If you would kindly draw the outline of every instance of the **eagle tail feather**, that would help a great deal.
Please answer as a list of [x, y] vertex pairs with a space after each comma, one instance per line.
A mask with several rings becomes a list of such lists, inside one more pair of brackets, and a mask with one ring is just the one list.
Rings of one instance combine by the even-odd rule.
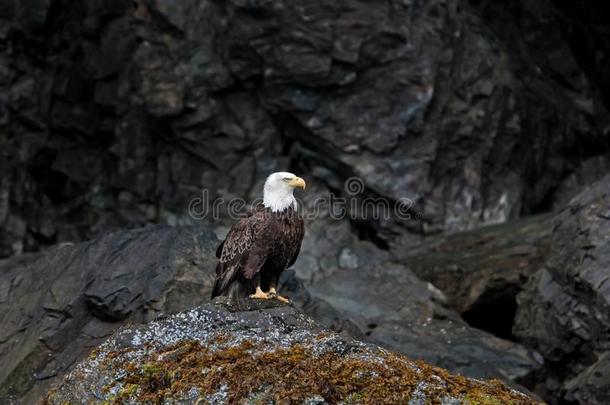
[[224, 295], [228, 286], [232, 283], [236, 276], [238, 272], [238, 266], [234, 265], [227, 270], [224, 269], [225, 263], [218, 263], [216, 270], [217, 277], [213, 289], [211, 298], [218, 297], [216, 296]]

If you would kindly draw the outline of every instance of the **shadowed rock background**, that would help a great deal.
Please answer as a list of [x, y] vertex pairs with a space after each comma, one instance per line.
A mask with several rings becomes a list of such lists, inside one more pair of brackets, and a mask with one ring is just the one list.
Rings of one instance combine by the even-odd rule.
[[[610, 8], [603, 1], [546, 0], [261, 1], [141, 0], [0, 0], [0, 258], [0, 361], [8, 365], [0, 375], [0, 398], [36, 399], [56, 377], [126, 320], [147, 321], [160, 313], [181, 311], [208, 299], [215, 243], [233, 221], [225, 214], [196, 219], [188, 213], [193, 198], [223, 199], [259, 197], [264, 176], [288, 168], [308, 179], [307, 205], [331, 192], [353, 198], [382, 197], [393, 203], [409, 198], [408, 216], [374, 219], [358, 211], [339, 221], [326, 214], [310, 220], [302, 254], [283, 287], [306, 312], [336, 329], [474, 377], [497, 376], [530, 389], [552, 403], [610, 403], [609, 327], [608, 177], [596, 184], [610, 170]], [[362, 193], [345, 193], [344, 180], [356, 176], [362, 179]], [[122, 230], [151, 223], [190, 227]], [[73, 246], [49, 246], [98, 239]]]

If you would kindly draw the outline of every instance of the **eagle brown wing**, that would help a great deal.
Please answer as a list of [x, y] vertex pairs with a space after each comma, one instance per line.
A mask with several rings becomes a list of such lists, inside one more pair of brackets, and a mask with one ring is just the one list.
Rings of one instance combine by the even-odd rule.
[[290, 259], [288, 263], [287, 268], [291, 267], [296, 261], [300, 252], [301, 246], [302, 241], [304, 237], [304, 220], [300, 215], [296, 214], [297, 218], [294, 228], [291, 235], [291, 244], [295, 245], [294, 253]]
[[231, 284], [240, 273], [246, 278], [251, 278], [258, 273], [264, 264], [271, 246], [269, 236], [271, 225], [267, 211], [261, 210], [252, 213], [252, 215], [242, 219], [232, 226], [224, 241], [216, 252], [220, 260], [216, 269], [216, 281], [213, 292], [212, 297], [219, 295]]
[[[241, 222], [251, 217], [256, 213], [265, 209], [263, 207], [259, 205], [254, 207], [251, 211], [246, 214], [247, 216], [243, 218], [240, 222]], [[217, 248], [216, 252], [216, 256], [219, 260], [221, 258], [223, 249], [227, 238], [228, 238], [228, 234], [227, 237], [221, 242]], [[233, 226], [230, 231], [230, 233], [233, 229], [233, 228], [239, 225], [239, 222]]]

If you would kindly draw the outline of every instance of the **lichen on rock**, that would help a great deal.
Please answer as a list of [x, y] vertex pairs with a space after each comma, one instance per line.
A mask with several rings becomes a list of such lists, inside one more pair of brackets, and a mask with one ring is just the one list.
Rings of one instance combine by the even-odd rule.
[[463, 377], [375, 346], [344, 338], [322, 328], [311, 319], [289, 306], [265, 305], [248, 300], [232, 301], [221, 297], [212, 304], [202, 306], [142, 325], [125, 327], [95, 350], [72, 370], [44, 399], [44, 405], [56, 405], [68, 403], [133, 404], [141, 403], [164, 404], [261, 404], [273, 403], [342, 404], [427, 404], [431, 403], [454, 404], [536, 404], [535, 400], [494, 380], [482, 381]]

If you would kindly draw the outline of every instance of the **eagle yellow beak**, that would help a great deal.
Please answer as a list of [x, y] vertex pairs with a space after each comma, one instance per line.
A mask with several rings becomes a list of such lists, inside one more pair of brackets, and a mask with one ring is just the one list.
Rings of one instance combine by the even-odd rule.
[[306, 185], [305, 180], [299, 177], [296, 177], [292, 179], [287, 183], [292, 187], [305, 189], [306, 187]]

